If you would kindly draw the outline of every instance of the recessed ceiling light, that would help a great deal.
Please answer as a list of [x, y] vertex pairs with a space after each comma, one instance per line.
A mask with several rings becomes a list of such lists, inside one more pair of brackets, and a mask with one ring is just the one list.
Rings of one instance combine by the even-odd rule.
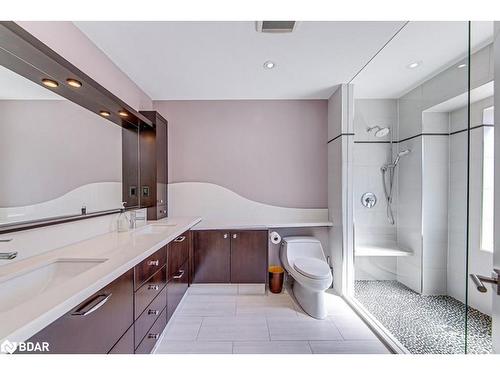
[[408, 65], [407, 64], [407, 68], [412, 69], [414, 69], [420, 66], [421, 64], [421, 62], [417, 61], [418, 62], [413, 62]]
[[42, 84], [43, 84], [48, 87], [55, 88], [59, 86], [59, 83], [56, 81], [51, 79], [45, 78], [44, 78], [41, 80]]
[[128, 117], [128, 113], [124, 110], [120, 110], [119, 112], [118, 110], [118, 114], [122, 117]]
[[68, 78], [66, 81], [68, 85], [74, 87], [74, 88], [78, 88], [82, 87], [82, 82], [81, 82], [77, 80], [72, 78]]
[[271, 61], [266, 61], [263, 66], [267, 69], [271, 69], [275, 68], [276, 64], [275, 62]]
[[460, 69], [465, 67], [468, 65], [464, 63], [461, 64], [456, 67]]
[[109, 111], [101, 110], [99, 113], [100, 115], [104, 117], [108, 117], [110, 116], [110, 112]]

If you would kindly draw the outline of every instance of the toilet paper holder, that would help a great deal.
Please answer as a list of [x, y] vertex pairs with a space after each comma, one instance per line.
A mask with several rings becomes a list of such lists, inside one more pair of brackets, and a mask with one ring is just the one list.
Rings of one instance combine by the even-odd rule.
[[274, 231], [270, 233], [269, 236], [271, 243], [276, 244], [280, 244], [281, 242], [281, 236], [275, 231]]

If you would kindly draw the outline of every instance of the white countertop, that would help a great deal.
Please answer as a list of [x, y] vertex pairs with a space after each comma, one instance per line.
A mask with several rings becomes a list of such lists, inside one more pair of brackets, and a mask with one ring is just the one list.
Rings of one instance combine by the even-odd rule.
[[57, 288], [49, 290], [8, 310], [0, 311], [0, 343], [6, 339], [16, 342], [24, 341], [69, 311], [80, 303], [184, 232], [200, 222], [202, 218], [190, 217], [184, 218], [171, 218], [147, 223], [150, 224], [167, 224], [172, 226], [161, 226], [161, 230], [156, 233], [138, 234], [144, 227], [137, 228], [136, 230], [122, 233], [112, 232], [101, 235], [12, 263], [0, 266], [0, 281], [14, 277], [62, 259], [107, 259], [105, 261], [63, 283]]
[[231, 230], [229, 229], [238, 230], [264, 230], [278, 228], [293, 228], [316, 227], [329, 227], [333, 226], [333, 223], [328, 221], [322, 222], [275, 222], [261, 223], [238, 221], [228, 221], [206, 220], [204, 219], [192, 228], [192, 230]]

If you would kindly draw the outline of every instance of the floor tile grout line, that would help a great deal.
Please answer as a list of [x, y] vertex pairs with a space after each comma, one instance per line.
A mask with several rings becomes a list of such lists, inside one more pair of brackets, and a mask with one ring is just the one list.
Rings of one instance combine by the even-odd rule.
[[201, 330], [201, 328], [204, 322], [205, 317], [201, 317], [201, 321], [199, 327], [194, 341], [197, 342], [198, 340], [199, 335]]
[[308, 340], [307, 342], [310, 350], [311, 352], [311, 354], [315, 354], [311, 345], [311, 340]]
[[269, 341], [273, 342], [271, 341], [273, 341], [271, 335], [268, 319], [268, 318], [269, 317], [265, 316], [266, 326], [268, 331], [268, 335]]

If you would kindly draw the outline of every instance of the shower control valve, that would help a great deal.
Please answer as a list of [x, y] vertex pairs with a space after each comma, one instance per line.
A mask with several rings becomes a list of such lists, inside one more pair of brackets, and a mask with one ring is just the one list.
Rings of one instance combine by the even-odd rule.
[[368, 192], [367, 192], [362, 195], [361, 200], [362, 205], [367, 208], [371, 208], [375, 206], [377, 202], [377, 199], [374, 193]]

